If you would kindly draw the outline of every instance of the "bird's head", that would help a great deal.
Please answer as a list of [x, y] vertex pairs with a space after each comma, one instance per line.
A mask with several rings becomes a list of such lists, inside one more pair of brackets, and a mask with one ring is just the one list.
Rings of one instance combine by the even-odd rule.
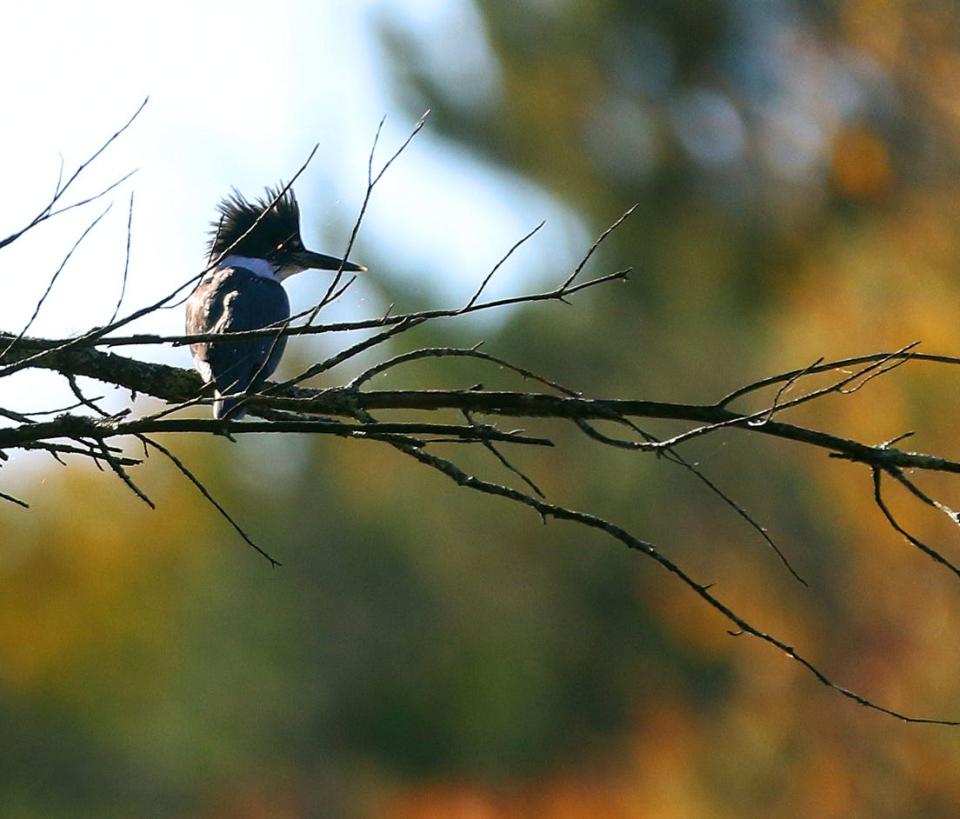
[[274, 269], [276, 277], [280, 279], [307, 269], [366, 271], [365, 267], [340, 258], [307, 250], [301, 239], [299, 206], [292, 190], [288, 190], [280, 196], [280, 189], [267, 189], [263, 198], [250, 202], [236, 189], [218, 205], [219, 217], [212, 225], [209, 247], [210, 258], [215, 259], [225, 253], [265, 261]]

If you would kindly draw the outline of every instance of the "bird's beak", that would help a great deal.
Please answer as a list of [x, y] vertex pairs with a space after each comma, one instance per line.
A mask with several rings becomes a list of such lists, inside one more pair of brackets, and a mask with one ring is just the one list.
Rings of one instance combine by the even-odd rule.
[[294, 255], [294, 264], [304, 269], [337, 270], [356, 272], [364, 272], [368, 268], [336, 257], [305, 250]]

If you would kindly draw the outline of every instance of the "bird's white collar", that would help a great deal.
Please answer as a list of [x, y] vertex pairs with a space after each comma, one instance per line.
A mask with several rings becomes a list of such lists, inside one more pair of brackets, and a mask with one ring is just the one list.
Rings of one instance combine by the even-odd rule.
[[235, 254], [230, 254], [220, 261], [218, 268], [240, 267], [248, 270], [258, 276], [280, 282], [294, 273], [299, 272], [300, 268], [290, 267], [282, 267], [261, 258], [251, 257]]

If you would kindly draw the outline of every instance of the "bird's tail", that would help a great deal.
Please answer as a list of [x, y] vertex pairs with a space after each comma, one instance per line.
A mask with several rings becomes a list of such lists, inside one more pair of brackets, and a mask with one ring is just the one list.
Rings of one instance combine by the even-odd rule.
[[224, 398], [218, 390], [215, 394], [215, 400], [213, 404], [213, 411], [215, 419], [240, 420], [245, 416], [246, 412], [243, 396], [230, 397]]

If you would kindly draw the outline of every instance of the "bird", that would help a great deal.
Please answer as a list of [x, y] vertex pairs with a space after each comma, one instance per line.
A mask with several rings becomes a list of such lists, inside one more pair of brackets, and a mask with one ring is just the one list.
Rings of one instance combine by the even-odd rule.
[[[263, 197], [250, 202], [236, 188], [217, 205], [219, 218], [213, 221], [207, 255], [214, 266], [205, 272], [186, 304], [186, 331], [187, 335], [239, 332], [277, 326], [291, 316], [289, 301], [282, 283], [292, 275], [308, 269], [363, 272], [367, 268], [341, 258], [306, 250], [301, 237], [299, 204], [292, 189], [267, 188]], [[195, 368], [214, 391], [213, 415], [218, 420], [237, 420], [245, 416], [245, 396], [259, 389], [280, 363], [287, 338], [272, 334], [253, 339], [200, 341], [190, 345]]]

